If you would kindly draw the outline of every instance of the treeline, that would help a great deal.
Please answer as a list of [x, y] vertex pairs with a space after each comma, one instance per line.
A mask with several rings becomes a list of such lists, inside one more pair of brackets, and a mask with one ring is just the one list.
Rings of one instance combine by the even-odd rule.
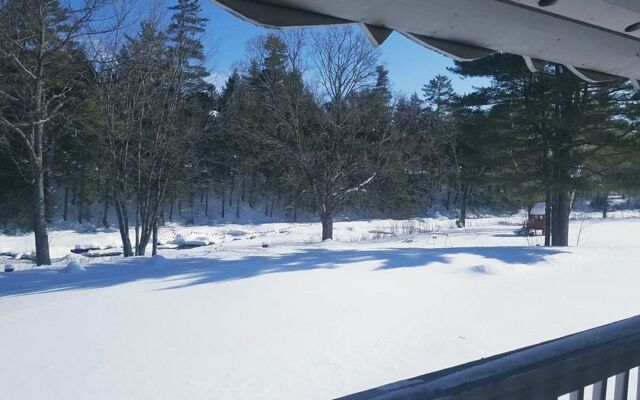
[[158, 227], [172, 217], [176, 203], [190, 204], [187, 223], [195, 223], [194, 204], [199, 196], [208, 204], [210, 195], [220, 199], [220, 217], [239, 216], [240, 205], [270, 208], [277, 197], [283, 209], [294, 218], [299, 211], [316, 213], [322, 222], [322, 240], [331, 239], [335, 215], [347, 211], [394, 217], [416, 215], [432, 208], [445, 208], [457, 213], [459, 226], [465, 226], [468, 210], [514, 210], [547, 201], [547, 245], [568, 245], [568, 215], [576, 196], [606, 198], [611, 191], [633, 195], [640, 189], [640, 109], [637, 96], [626, 82], [589, 83], [578, 79], [564, 66], [549, 64], [536, 74], [530, 72], [520, 58], [500, 54], [454, 67], [451, 72], [466, 77], [488, 77], [490, 85], [465, 95], [456, 94], [447, 76], [436, 76], [411, 96], [394, 95], [379, 53], [354, 28], [281, 32], [258, 37], [250, 43], [247, 58], [219, 90], [209, 82], [201, 39], [206, 23], [197, 0], [179, 0], [166, 20], [150, 17], [131, 30], [117, 17], [112, 27], [104, 27], [105, 0], [85, 0], [75, 9], [64, 8], [55, 0], [0, 0], [0, 223], [34, 229], [38, 264], [49, 264], [47, 228], [56, 209], [68, 220], [68, 204], [75, 203], [77, 222], [85, 220], [90, 205], [102, 205], [101, 223], [108, 227], [110, 210], [114, 209], [125, 255], [144, 255], [149, 246], [156, 252]]

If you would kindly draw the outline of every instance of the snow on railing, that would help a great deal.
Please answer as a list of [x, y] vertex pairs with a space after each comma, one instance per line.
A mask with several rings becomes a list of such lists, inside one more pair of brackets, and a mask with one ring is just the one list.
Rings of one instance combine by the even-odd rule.
[[613, 388], [608, 389], [614, 400], [640, 400], [640, 369], [638, 369], [635, 392], [630, 394], [630, 372], [640, 365], [640, 315], [635, 317], [547, 342], [413, 378], [341, 398], [341, 400], [445, 400], [554, 399], [567, 397], [571, 400], [583, 400], [590, 392], [592, 400], [605, 400], [607, 395], [607, 381], [612, 376]]

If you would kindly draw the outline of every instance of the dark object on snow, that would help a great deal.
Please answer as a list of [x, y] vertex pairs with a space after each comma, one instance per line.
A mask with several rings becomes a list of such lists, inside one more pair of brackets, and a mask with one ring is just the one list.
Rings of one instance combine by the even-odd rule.
[[202, 244], [193, 243], [190, 243], [186, 244], [182, 244], [177, 247], [176, 250], [187, 250], [202, 247], [210, 246], [212, 244], [206, 244], [202, 243]]
[[98, 247], [88, 247], [84, 248], [75, 248], [69, 251], [75, 254], [84, 254], [90, 251], [99, 250], [101, 249]]
[[523, 228], [518, 233], [523, 236], [536, 236], [539, 230], [544, 236], [545, 232], [545, 221], [546, 203], [537, 203], [530, 212], [530, 216], [528, 220], [523, 224]]
[[6, 264], [4, 268], [4, 272], [14, 272], [14, 269], [13, 265], [9, 264]]
[[110, 257], [119, 256], [123, 254], [123, 251], [120, 249], [106, 249], [104, 250], [95, 250], [89, 251], [83, 254], [86, 257], [93, 258]]
[[269, 246], [270, 245], [265, 242], [263, 242], [262, 245], [263, 248], [268, 248]]

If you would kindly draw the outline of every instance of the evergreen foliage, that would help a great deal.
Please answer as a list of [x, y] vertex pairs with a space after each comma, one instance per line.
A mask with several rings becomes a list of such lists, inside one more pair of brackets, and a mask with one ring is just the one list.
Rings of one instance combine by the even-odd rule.
[[[302, 212], [316, 214], [323, 223], [323, 239], [331, 239], [334, 218], [341, 213], [397, 218], [426, 215], [435, 210], [449, 209], [463, 228], [470, 213], [529, 209], [538, 201], [548, 202], [548, 245], [567, 245], [569, 212], [576, 198], [588, 199], [606, 215], [611, 192], [627, 196], [640, 194], [640, 99], [626, 82], [590, 83], [579, 80], [563, 66], [548, 64], [541, 73], [531, 74], [520, 58], [500, 53], [475, 62], [458, 64], [450, 71], [463, 77], [487, 77], [491, 84], [463, 95], [455, 92], [448, 76], [425, 77], [425, 86], [411, 95], [394, 95], [387, 68], [380, 64], [379, 55], [356, 30], [348, 28], [306, 32], [270, 33], [254, 39], [245, 66], [232, 72], [220, 90], [209, 83], [202, 37], [206, 23], [198, 0], [179, 0], [169, 8], [166, 28], [158, 18], [145, 20], [115, 43], [106, 56], [97, 58], [82, 35], [91, 30], [92, 18], [102, 5], [99, 0], [85, 0], [84, 6], [72, 11], [51, 0], [0, 0], [0, 188], [0, 226], [9, 230], [34, 229], [40, 265], [49, 263], [46, 226], [53, 218], [119, 227], [126, 255], [145, 254], [150, 243], [156, 252], [158, 226], [172, 220], [196, 224], [195, 206], [200, 203], [208, 220], [242, 218], [243, 204], [272, 217], [276, 206], [293, 220]], [[109, 221], [110, 210], [115, 211], [116, 221]]]

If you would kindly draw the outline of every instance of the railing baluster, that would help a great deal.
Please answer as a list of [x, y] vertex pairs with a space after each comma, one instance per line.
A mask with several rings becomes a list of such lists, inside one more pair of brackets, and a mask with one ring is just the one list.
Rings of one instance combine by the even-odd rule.
[[570, 393], [569, 400], [584, 400], [584, 388], [581, 389]]
[[606, 400], [607, 388], [607, 379], [603, 379], [602, 381], [598, 382], [593, 385], [593, 394], [592, 399], [595, 400]]
[[627, 371], [616, 375], [615, 379], [615, 383], [614, 400], [627, 400], [628, 398], [629, 376], [629, 372]]
[[640, 366], [638, 366], [637, 371], [637, 385], [636, 389], [637, 391], [636, 396], [636, 400], [640, 400]]

